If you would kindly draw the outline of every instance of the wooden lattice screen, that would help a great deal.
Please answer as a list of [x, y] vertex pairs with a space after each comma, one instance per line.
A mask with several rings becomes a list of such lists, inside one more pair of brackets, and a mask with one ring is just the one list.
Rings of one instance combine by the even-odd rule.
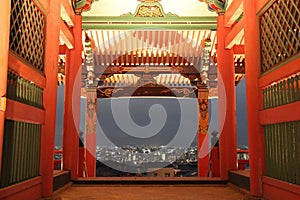
[[[46, 17], [39, 9], [33, 0], [11, 0], [10, 25], [10, 42], [9, 40], [10, 51], [16, 60], [17, 59], [24, 64], [20, 66], [11, 66], [15, 63], [9, 63], [9, 68], [7, 76], [7, 98], [19, 102], [41, 109], [43, 104], [43, 89], [34, 84], [32, 80], [26, 79], [16, 72], [11, 70], [11, 68], [20, 68], [27, 71], [27, 66], [31, 67], [43, 74], [44, 67], [44, 48]], [[41, 126], [39, 122], [27, 123], [25, 115], [23, 119], [14, 119], [13, 115], [12, 118], [5, 120], [2, 163], [0, 178], [0, 187], [6, 187], [29, 179], [39, 175], [40, 145]]]
[[261, 73], [265, 72], [289, 58], [294, 55], [300, 52], [300, 0], [277, 0], [260, 16], [260, 23], [261, 45]]
[[7, 85], [7, 97], [10, 99], [24, 103], [33, 106], [40, 108], [42, 108], [42, 98], [43, 90], [33, 83], [29, 81], [24, 79], [11, 71], [8, 72]]
[[296, 121], [292, 122], [276, 124], [273, 124], [265, 126], [265, 137], [266, 159], [266, 175], [277, 179], [296, 184], [300, 185], [300, 121]]
[[44, 68], [44, 56], [45, 22], [45, 18], [41, 11], [37, 7], [32, 0], [11, 0], [11, 13], [10, 42], [10, 49], [30, 63], [32, 66], [42, 72], [43, 72]]
[[34, 124], [9, 120], [5, 120], [5, 127], [3, 148], [2, 167], [1, 176], [0, 187], [4, 187], [35, 177], [39, 175], [39, 169], [40, 147], [40, 139], [41, 125]]
[[275, 84], [273, 84], [269, 86], [263, 90], [263, 103], [264, 109], [266, 109], [279, 106], [286, 104], [291, 103], [298, 101], [300, 101], [300, 75], [296, 75], [286, 79], [285, 79]]

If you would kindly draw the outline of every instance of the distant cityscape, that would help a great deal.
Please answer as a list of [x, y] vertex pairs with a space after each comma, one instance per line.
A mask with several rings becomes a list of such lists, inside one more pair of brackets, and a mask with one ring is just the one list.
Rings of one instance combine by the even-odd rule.
[[[143, 146], [138, 147], [136, 146], [114, 147], [103, 147], [97, 146], [96, 153], [96, 175], [100, 177], [127, 176], [164, 176], [162, 177], [171, 176], [197, 176], [198, 165], [197, 160], [197, 146], [186, 148], [179, 147], [153, 146], [149, 147]], [[249, 155], [244, 153], [240, 153], [237, 155], [239, 160], [245, 160], [249, 159]], [[55, 160], [62, 160], [62, 153], [57, 153], [53, 156]], [[61, 150], [61, 146], [56, 146], [54, 150]], [[246, 146], [238, 148], [245, 150], [249, 149]]]

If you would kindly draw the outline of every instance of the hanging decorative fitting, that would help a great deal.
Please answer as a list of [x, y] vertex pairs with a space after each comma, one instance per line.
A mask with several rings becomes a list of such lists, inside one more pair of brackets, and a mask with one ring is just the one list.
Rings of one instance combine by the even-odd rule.
[[73, 9], [76, 14], [80, 14], [84, 11], [89, 11], [91, 8], [91, 6], [94, 1], [95, 0], [72, 0], [72, 3]]
[[213, 12], [216, 12], [221, 13], [225, 11], [227, 4], [227, 0], [199, 0], [199, 1], [207, 3], [208, 7], [209, 10]]
[[87, 85], [93, 85], [94, 83], [95, 74], [94, 73], [94, 67], [93, 50], [94, 46], [93, 42], [86, 33], [85, 37], [85, 41], [84, 43], [85, 49], [84, 47], [85, 57], [85, 63], [88, 74], [87, 72]]
[[212, 39], [208, 38], [206, 39], [205, 39], [203, 47], [202, 63], [201, 68], [201, 78], [204, 83], [206, 83], [208, 79], [208, 72], [210, 64], [210, 56], [211, 44], [211, 40]]

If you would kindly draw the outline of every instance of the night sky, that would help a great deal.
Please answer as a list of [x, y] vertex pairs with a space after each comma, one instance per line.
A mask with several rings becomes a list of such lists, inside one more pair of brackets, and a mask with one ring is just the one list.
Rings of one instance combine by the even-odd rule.
[[[181, 145], [185, 146], [191, 143], [192, 146], [196, 144], [196, 141], [192, 141], [196, 132], [197, 122], [196, 102], [195, 99], [184, 99], [164, 98], [160, 99], [156, 98], [140, 98], [130, 100], [125, 98], [111, 100], [107, 99], [98, 102], [98, 119], [100, 119], [97, 127], [98, 137], [97, 141], [98, 145], [108, 145], [105, 141], [110, 141], [114, 144], [125, 146], [126, 144], [135, 145], [164, 145], [174, 143], [174, 146]], [[236, 102], [238, 145], [240, 147], [248, 145], [247, 132], [247, 126], [245, 86], [245, 78], [236, 86], [236, 93], [237, 97]], [[63, 117], [64, 86], [58, 86], [57, 109], [56, 136], [55, 144], [61, 146], [62, 137]], [[215, 98], [209, 100], [210, 110], [210, 125], [209, 132], [218, 131], [218, 100]], [[80, 123], [81, 131], [85, 132], [85, 113], [86, 99], [82, 97], [81, 104], [81, 121]], [[182, 126], [178, 126], [181, 122]], [[129, 110], [124, 108], [129, 107]], [[113, 120], [114, 118], [118, 120]]]

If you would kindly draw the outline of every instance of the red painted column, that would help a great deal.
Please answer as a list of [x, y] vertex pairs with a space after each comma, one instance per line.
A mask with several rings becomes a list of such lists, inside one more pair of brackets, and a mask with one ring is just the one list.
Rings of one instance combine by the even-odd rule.
[[209, 140], [208, 127], [209, 123], [208, 102], [208, 98], [209, 94], [208, 89], [206, 85], [200, 84], [201, 85], [197, 85], [198, 89], [198, 103], [199, 107], [198, 126], [198, 176], [201, 177], [207, 177], [209, 173]]
[[77, 179], [78, 175], [79, 144], [79, 133], [80, 111], [80, 104], [81, 82], [81, 69], [82, 59], [81, 55], [82, 49], [82, 17], [79, 15], [75, 15], [75, 22], [73, 30], [73, 35], [75, 36], [75, 40], [74, 49], [67, 51], [66, 58], [66, 73], [65, 96], [64, 119], [63, 146], [63, 170], [71, 170], [71, 179]]
[[95, 177], [96, 173], [96, 132], [97, 112], [97, 93], [96, 88], [87, 88], [87, 93], [86, 91], [87, 99], [86, 122], [86, 132], [85, 151], [86, 169], [87, 171], [86, 176], [89, 177]]
[[4, 131], [5, 114], [6, 104], [6, 99], [7, 79], [8, 61], [9, 47], [9, 43], [10, 21], [10, 16], [11, 2], [12, 1], [8, 0], [2, 3], [0, 9], [0, 53], [0, 99], [0, 152], [0, 170], [1, 172], [2, 162], [2, 150]]
[[219, 97], [218, 102], [220, 141], [220, 175], [221, 179], [226, 180], [228, 179], [228, 171], [237, 169], [237, 155], [236, 132], [236, 98], [235, 94], [234, 59], [233, 50], [229, 50], [225, 48], [225, 37], [231, 29], [224, 26], [224, 15], [219, 14], [217, 21], [218, 21], [217, 36], [218, 40], [217, 45], [217, 60], [219, 72], [218, 81], [218, 91]]
[[261, 97], [259, 93], [258, 81], [260, 73], [259, 54], [259, 27], [258, 20], [256, 15], [256, 11], [257, 1], [253, 0], [244, 0], [244, 18], [245, 26], [244, 24], [245, 44], [245, 53], [246, 77], [246, 99], [247, 103], [248, 123], [248, 138], [250, 161], [250, 194], [253, 196], [262, 196], [262, 175], [264, 174], [265, 166], [265, 157], [263, 128], [260, 124], [259, 119], [259, 102], [262, 101]]
[[214, 177], [220, 177], [220, 167], [219, 152], [219, 147], [213, 147], [213, 148], [211, 152], [211, 176]]
[[84, 151], [85, 153], [83, 142], [82, 144], [80, 140], [79, 143], [79, 154], [78, 169], [78, 177], [83, 177], [87, 176], [85, 174], [85, 164]]
[[45, 64], [44, 71], [46, 78], [46, 86], [43, 92], [43, 104], [45, 112], [45, 123], [42, 127], [41, 133], [40, 162], [40, 174], [42, 177], [42, 197], [49, 197], [52, 195], [53, 185], [52, 187], [53, 179], [53, 168], [54, 146], [55, 133], [56, 121], [56, 107], [57, 87], [57, 83], [59, 43], [59, 36], [60, 30], [59, 30], [60, 10], [60, 0], [55, 0], [50, 2], [48, 12], [46, 24], [45, 56]]

